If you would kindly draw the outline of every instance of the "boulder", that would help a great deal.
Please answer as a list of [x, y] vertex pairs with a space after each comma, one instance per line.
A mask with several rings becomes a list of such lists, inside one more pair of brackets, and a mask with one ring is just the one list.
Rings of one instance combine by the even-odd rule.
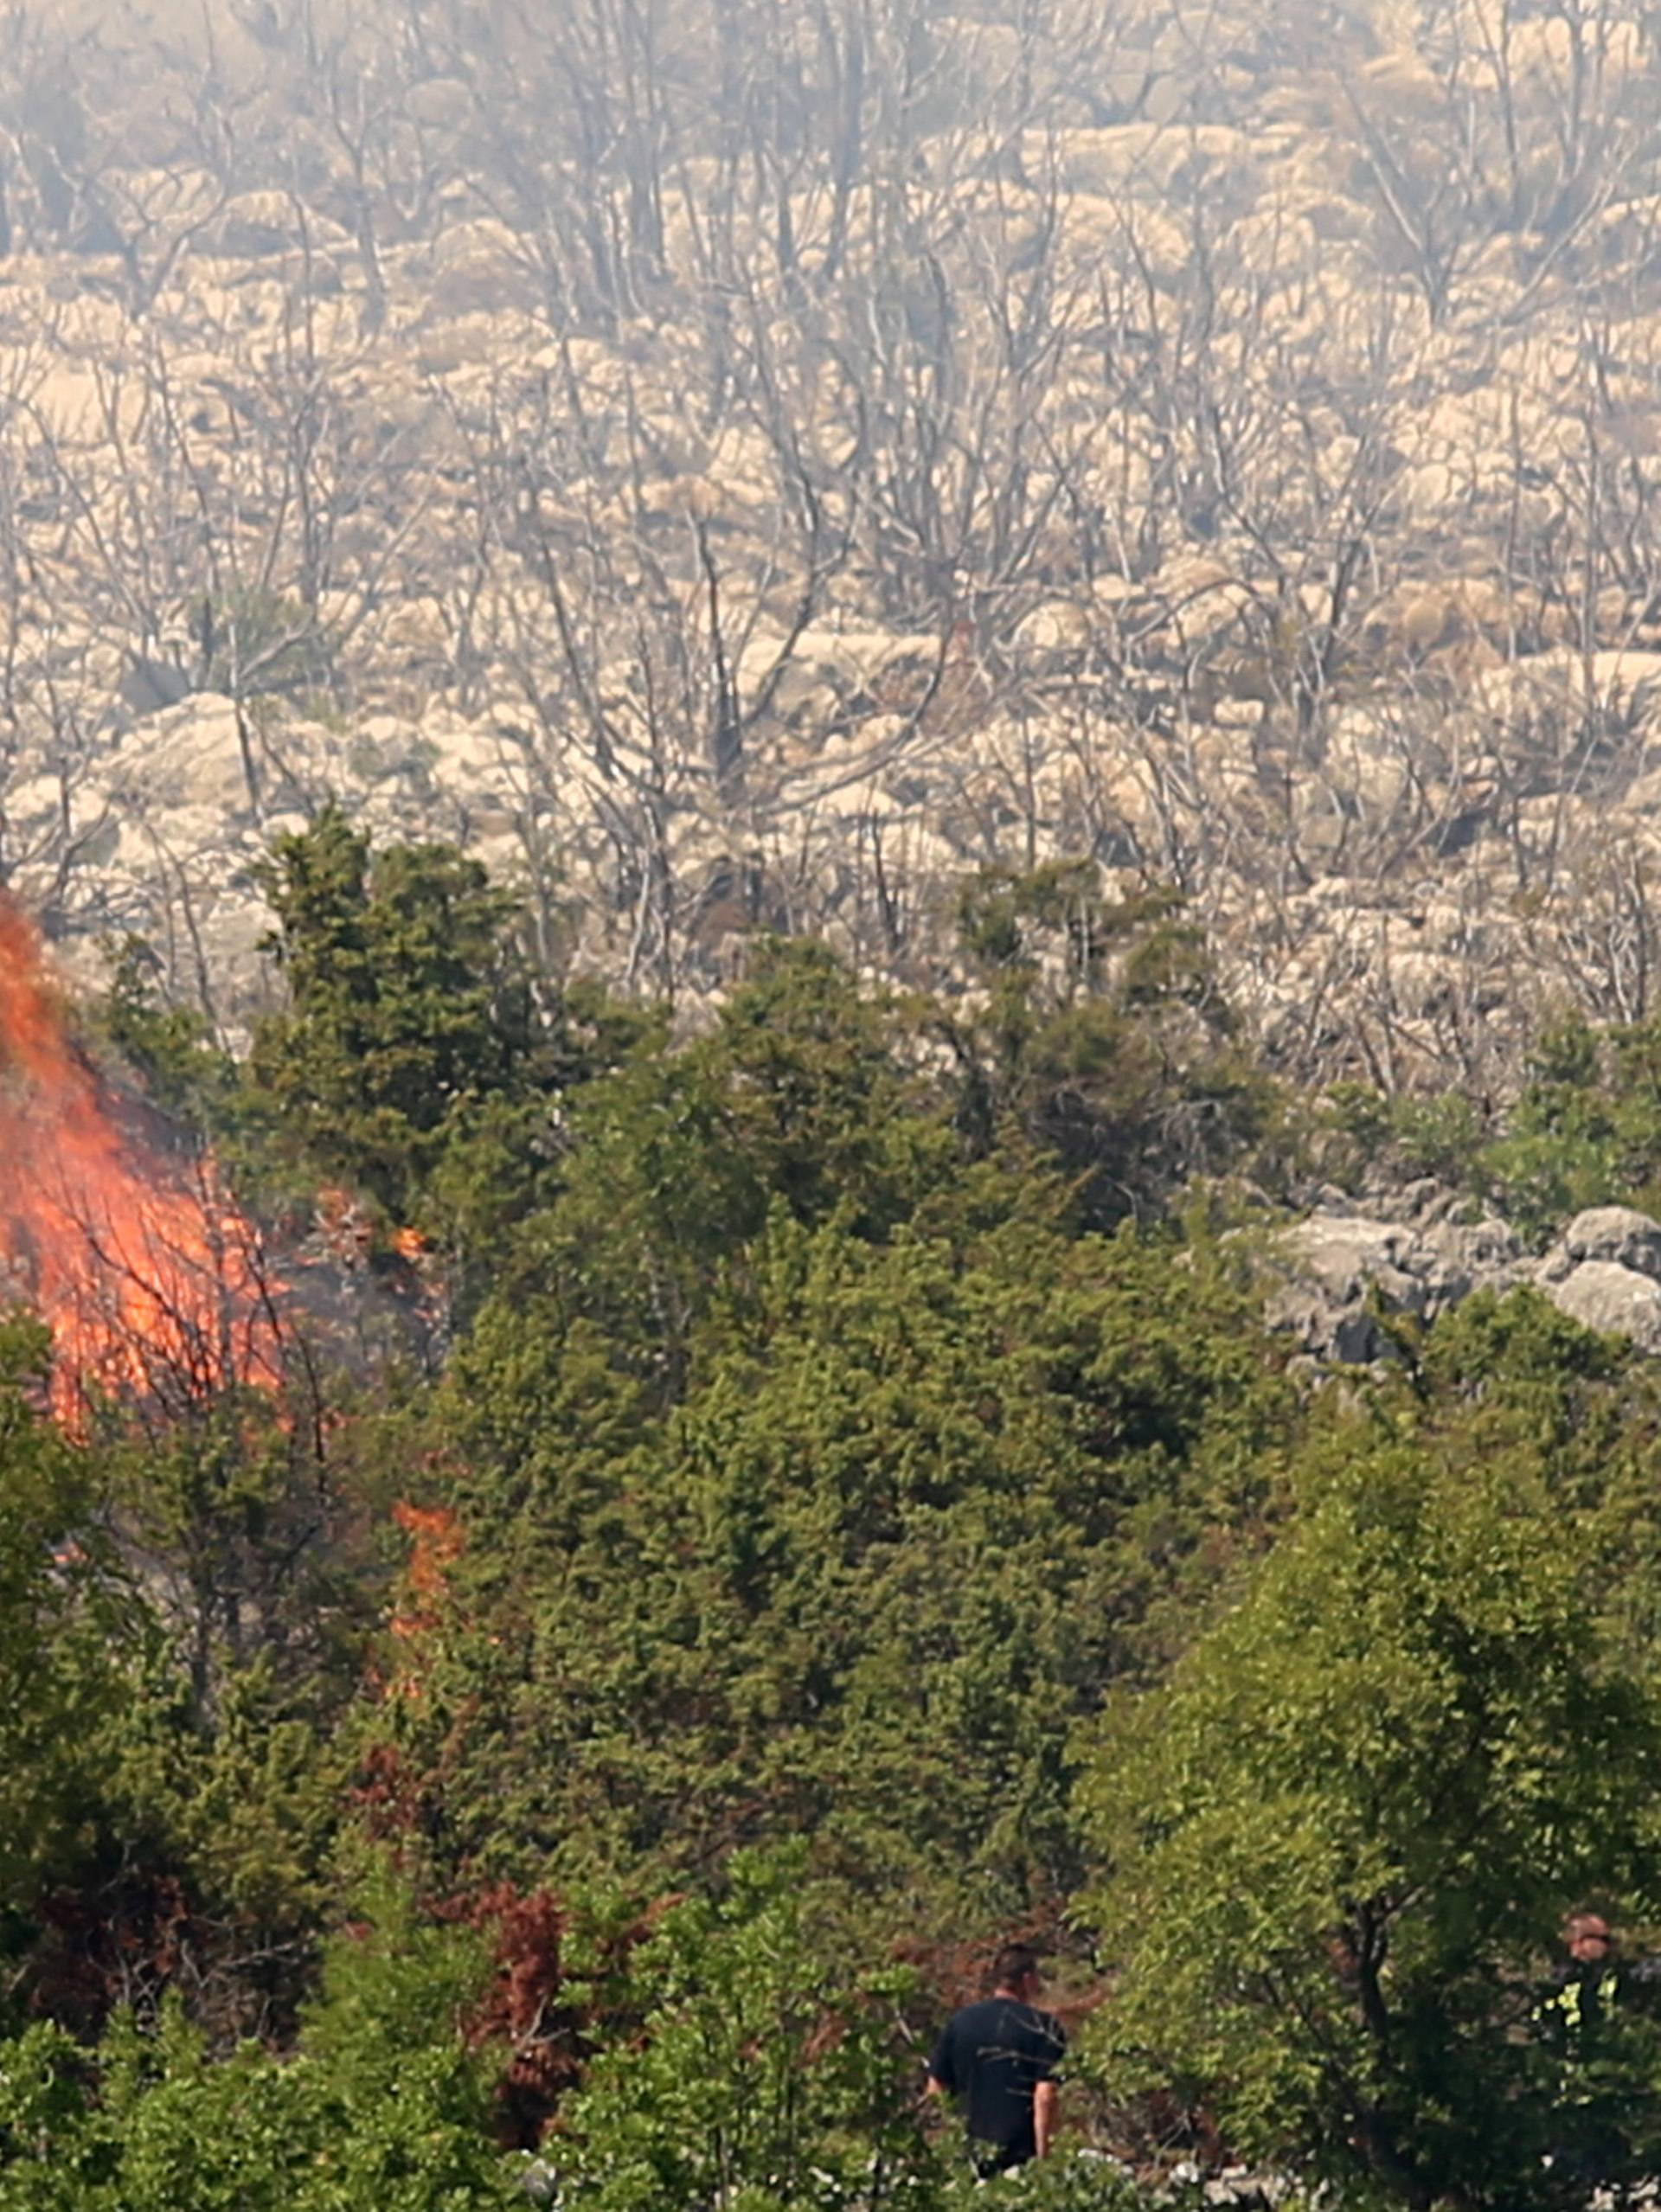
[[1425, 1277], [1431, 1288], [1436, 1311], [1443, 1311], [1481, 1287], [1503, 1292], [1516, 1286], [1524, 1275], [1521, 1243], [1506, 1223], [1491, 1215], [1472, 1223], [1443, 1219], [1421, 1231], [1417, 1241]]
[[115, 754], [100, 780], [117, 807], [154, 819], [182, 808], [202, 806], [221, 817], [249, 812], [252, 805], [235, 703], [219, 695], [202, 691], [151, 714]]
[[1406, 1294], [1412, 1280], [1402, 1263], [1415, 1241], [1413, 1230], [1401, 1225], [1379, 1222], [1356, 1216], [1318, 1215], [1286, 1233], [1281, 1242], [1282, 1253], [1290, 1256], [1298, 1279], [1316, 1287], [1334, 1304], [1344, 1305], [1362, 1297], [1376, 1284]]
[[1573, 1218], [1542, 1263], [1539, 1275], [1543, 1285], [1566, 1279], [1584, 1263], [1603, 1262], [1661, 1282], [1661, 1223], [1632, 1208], [1612, 1205], [1587, 1209]]
[[1634, 1269], [1605, 1260], [1591, 1260], [1578, 1265], [1567, 1276], [1542, 1286], [1557, 1309], [1587, 1329], [1630, 1338], [1645, 1354], [1661, 1354], [1661, 1283]]
[[1661, 1223], [1631, 1208], [1606, 1205], [1575, 1215], [1544, 1258], [1530, 1266], [1508, 1224], [1494, 1217], [1468, 1222], [1455, 1217], [1456, 1196], [1432, 1181], [1395, 1192], [1388, 1201], [1397, 1218], [1380, 1220], [1358, 1209], [1369, 1202], [1324, 1192], [1324, 1208], [1277, 1238], [1266, 1311], [1271, 1325], [1291, 1332], [1314, 1357], [1343, 1364], [1366, 1363], [1390, 1356], [1384, 1316], [1395, 1311], [1432, 1321], [1479, 1289], [1502, 1293], [1523, 1284], [1536, 1285], [1566, 1315], [1590, 1330], [1625, 1337], [1647, 1355], [1661, 1355]]
[[1389, 1343], [1379, 1318], [1379, 1307], [1431, 1321], [1481, 1286], [1506, 1291], [1523, 1279], [1518, 1245], [1506, 1224], [1491, 1219], [1466, 1225], [1442, 1220], [1422, 1228], [1351, 1214], [1318, 1213], [1278, 1239], [1276, 1259], [1284, 1278], [1267, 1304], [1270, 1324], [1295, 1333], [1310, 1353], [1344, 1363], [1368, 1362], [1388, 1356]]
[[190, 693], [192, 681], [185, 670], [176, 663], [139, 654], [131, 655], [118, 690], [119, 698], [139, 717], [176, 705]]
[[245, 192], [232, 197], [203, 231], [200, 242], [203, 251], [224, 259], [240, 260], [281, 253], [290, 247], [295, 234], [297, 217], [295, 203], [285, 192], [272, 189]]

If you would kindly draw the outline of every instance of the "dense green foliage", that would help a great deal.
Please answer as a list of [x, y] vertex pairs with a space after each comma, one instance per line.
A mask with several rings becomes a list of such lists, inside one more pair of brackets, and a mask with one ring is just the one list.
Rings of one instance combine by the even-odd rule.
[[0, 1324], [0, 1914], [9, 1921], [27, 1912], [40, 1886], [72, 1851], [96, 1787], [88, 1756], [90, 1741], [110, 1714], [114, 1692], [106, 1653], [125, 1627], [119, 1592], [102, 1549], [86, 1536], [87, 1471], [62, 1437], [40, 1420], [29, 1403], [48, 1351], [42, 1332], [33, 1324], [15, 1319]]
[[1540, 1245], [1565, 1218], [1585, 1208], [1618, 1202], [1651, 1211], [1661, 1206], [1661, 1023], [1653, 1019], [1598, 1032], [1576, 1016], [1547, 1026], [1534, 1048], [1523, 1093], [1503, 1114], [1457, 1090], [1432, 1097], [1406, 1093], [1390, 1100], [1364, 1086], [1342, 1086], [1330, 1105], [1330, 1119], [1339, 1139], [1329, 1162], [1339, 1173], [1354, 1176], [1382, 1163], [1400, 1176], [1433, 1175], [1496, 1207], [1525, 1236]]
[[1653, 1776], [1661, 1747], [1661, 1680], [1633, 1658], [1618, 1578], [1654, 1574], [1657, 1529], [1648, 1472], [1655, 1399], [1529, 1295], [1503, 1309], [1474, 1300], [1439, 1337], [1433, 1369], [1364, 1414], [1343, 1411], [1321, 1425], [1292, 1468], [1294, 1517], [1247, 1595], [1181, 1658], [1156, 1696], [1113, 1700], [1088, 1797], [1114, 1878], [1102, 1897], [1104, 1943], [1125, 1964], [1102, 2041], [1126, 2086], [1145, 2088], [1177, 2076], [1204, 2084], [1230, 2132], [1260, 2157], [1305, 2160], [1338, 2182], [1366, 2180], [1414, 2202], [1513, 2206], [1561, 2201], [1543, 2158], [1586, 2115], [1557, 2109], [1530, 2024], [1540, 1932], [1604, 1888], [1649, 1917], [1661, 1906]]
[[[183, 1374], [67, 1436], [46, 1412], [42, 1332], [21, 1318], [0, 1330], [0, 2208], [455, 2208], [511, 2201], [516, 2154], [596, 2212], [783, 2212], [841, 2204], [943, 2212], [965, 2193], [950, 2126], [931, 2133], [917, 2107], [925, 2036], [993, 1941], [1018, 1929], [1056, 1947], [1062, 2000], [1099, 2013], [1067, 2093], [1074, 2130], [1143, 2158], [1224, 2141], [1369, 2202], [1568, 2205], [1588, 2158], [1646, 2155], [1657, 2057], [1636, 2010], [1568, 2091], [1536, 2006], [1564, 1910], [1585, 1901], [1661, 1921], [1661, 1526], [1651, 1473], [1659, 1401], [1643, 1364], [1520, 1295], [1403, 1335], [1395, 1372], [1341, 1391], [1297, 1375], [1265, 1331], [1233, 1189], [1272, 1196], [1292, 1176], [1441, 1169], [1547, 1231], [1581, 1197], [1625, 1195], [1658, 1167], [1645, 1038], [1557, 1035], [1503, 1128], [1341, 1096], [1304, 1120], [1247, 1059], [1196, 940], [1168, 897], [1113, 903], [1081, 866], [969, 885], [960, 910], [968, 989], [907, 1000], [863, 987], [821, 946], [762, 939], [715, 1016], [693, 1034], [536, 971], [510, 898], [443, 848], [379, 854], [333, 813], [273, 858], [273, 964], [287, 998], [238, 1061], [156, 996], [141, 947], [127, 946], [89, 1030], [170, 1117], [178, 1146], [208, 1140], [295, 1256], [281, 1389]], [[1066, 2158], [1023, 2187], [1053, 2212], [1133, 2203], [1140, 2185], [1111, 2162]]]
[[[433, 1407], [471, 1544], [429, 1647], [426, 1696], [398, 1715], [396, 1741], [430, 1790], [443, 1775], [446, 1852], [459, 1863], [535, 1846], [563, 1873], [594, 1864], [697, 1863], [747, 1835], [808, 1827], [850, 1872], [980, 1916], [1030, 1907], [1068, 1887], [1078, 1871], [1068, 1808], [1070, 1731], [1114, 1676], [1155, 1664], [1171, 1593], [1194, 1575], [1199, 1541], [1250, 1526], [1264, 1473], [1255, 1454], [1288, 1409], [1239, 1288], [1202, 1254], [1065, 1236], [1040, 1217], [944, 1229], [914, 1221], [875, 1245], [835, 1223], [809, 1229], [779, 1210], [712, 1300], [687, 1382], [670, 1409], [600, 1359], [590, 1327], [566, 1337], [550, 1304], [487, 1311]], [[990, 1212], [1010, 1196], [977, 1182]]]
[[634, 1958], [645, 2034], [600, 2055], [564, 2119], [586, 2185], [583, 2200], [602, 2212], [651, 2212], [664, 2204], [753, 2203], [798, 2212], [863, 2205], [917, 2164], [916, 2132], [892, 2056], [891, 2018], [909, 1989], [904, 1973], [868, 1974], [827, 2002], [822, 1951], [811, 1940], [806, 1851], [798, 1847], [768, 1858], [737, 1854], [721, 1902], [690, 1897], [676, 1904]]
[[370, 870], [368, 841], [331, 810], [309, 832], [279, 840], [265, 884], [279, 924], [273, 945], [286, 980], [290, 1010], [263, 1023], [250, 1057], [254, 1094], [285, 1155], [373, 1197], [394, 1220], [407, 1220], [437, 1162], [463, 1138], [471, 1118], [491, 1101], [516, 1096], [535, 1043], [533, 987], [505, 928], [510, 907], [478, 863], [437, 847], [396, 849]]
[[322, 1991], [292, 2053], [279, 2061], [252, 2042], [218, 2055], [171, 1996], [147, 2033], [129, 2013], [115, 2016], [99, 2049], [94, 2096], [86, 2056], [57, 2026], [31, 2026], [9, 2046], [0, 2082], [0, 2204], [23, 2212], [339, 2212], [343, 2207], [391, 2207], [391, 2212], [465, 2212], [518, 2202], [490, 2136], [488, 2061], [468, 2049], [460, 2030], [465, 2010], [484, 1973], [483, 1960], [465, 1937], [417, 1924], [389, 1898], [381, 1920], [339, 1936], [323, 1964]]

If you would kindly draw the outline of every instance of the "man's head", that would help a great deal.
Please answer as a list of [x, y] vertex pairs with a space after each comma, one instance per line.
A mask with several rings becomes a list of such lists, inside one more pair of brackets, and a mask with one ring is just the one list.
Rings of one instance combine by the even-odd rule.
[[1042, 1985], [1042, 1973], [1037, 1952], [1028, 1944], [1014, 1943], [1004, 1946], [997, 1954], [993, 1965], [993, 1983], [995, 1994], [1010, 1996], [1030, 2003]]
[[1570, 1957], [1579, 1963], [1588, 1965], [1602, 1964], [1613, 1957], [1613, 1935], [1606, 1919], [1596, 1912], [1581, 1911], [1571, 1914], [1565, 1924], [1564, 1935]]

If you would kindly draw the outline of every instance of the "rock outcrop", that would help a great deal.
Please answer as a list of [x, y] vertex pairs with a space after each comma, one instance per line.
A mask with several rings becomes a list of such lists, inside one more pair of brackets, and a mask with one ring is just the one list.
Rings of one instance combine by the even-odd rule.
[[1308, 1218], [1273, 1239], [1267, 1311], [1272, 1325], [1295, 1336], [1306, 1353], [1324, 1363], [1364, 1364], [1391, 1356], [1388, 1317], [1395, 1313], [1431, 1322], [1479, 1289], [1503, 1293], [1526, 1284], [1536, 1287], [1562, 1312], [1592, 1330], [1628, 1337], [1645, 1355], [1661, 1355], [1661, 1223], [1632, 1209], [1604, 1206], [1578, 1214], [1542, 1257], [1530, 1259], [1510, 1226], [1496, 1217], [1462, 1220], [1457, 1196], [1433, 1185], [1415, 1185], [1393, 1204], [1408, 1218], [1379, 1219], [1335, 1193]]

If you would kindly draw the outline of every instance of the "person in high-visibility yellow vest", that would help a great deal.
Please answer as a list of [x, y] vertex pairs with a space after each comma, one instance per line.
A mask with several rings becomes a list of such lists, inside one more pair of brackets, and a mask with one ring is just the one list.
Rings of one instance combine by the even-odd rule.
[[1553, 1990], [1536, 2009], [1536, 2017], [1572, 2067], [1590, 2058], [1601, 2027], [1610, 2019], [1619, 2000], [1622, 1979], [1613, 1934], [1606, 1919], [1595, 1912], [1583, 1911], [1571, 1914], [1563, 1930], [1568, 1956]]
[[1619, 1958], [1615, 1937], [1606, 1918], [1593, 1910], [1573, 1914], [1563, 1927], [1567, 1957], [1533, 2014], [1536, 2032], [1558, 2061], [1556, 2104], [1562, 2133], [1548, 2163], [1564, 2181], [1593, 2188], [1620, 2179], [1628, 2163], [1632, 2085], [1625, 2081], [1619, 2054], [1620, 2029], [1647, 1992], [1631, 1986], [1656, 1979], [1655, 1961], [1628, 1968]]

